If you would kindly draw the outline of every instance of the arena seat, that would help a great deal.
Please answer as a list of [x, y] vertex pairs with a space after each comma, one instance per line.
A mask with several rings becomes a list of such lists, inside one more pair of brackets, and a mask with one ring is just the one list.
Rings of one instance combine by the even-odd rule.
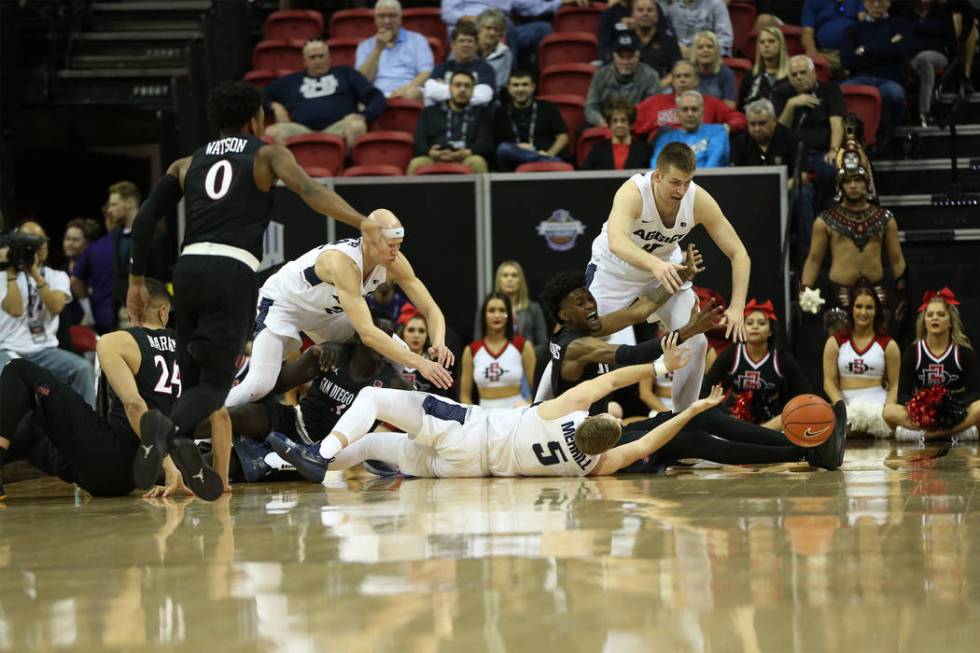
[[357, 45], [364, 39], [352, 38], [331, 38], [327, 42], [330, 52], [330, 60], [331, 66], [336, 66], [343, 65], [354, 67], [356, 58], [356, 51]]
[[69, 327], [69, 333], [72, 346], [76, 353], [81, 354], [96, 351], [98, 336], [96, 332], [89, 327], [80, 325], [73, 325]]
[[597, 59], [597, 48], [598, 40], [595, 34], [583, 32], [562, 32], [548, 35], [541, 40], [538, 51], [538, 62], [540, 70], [544, 70], [556, 64], [569, 63], [589, 63]]
[[437, 7], [412, 7], [402, 9], [402, 24], [405, 29], [421, 33], [425, 36], [437, 39], [442, 45], [441, 51], [445, 50], [449, 43], [446, 24], [442, 21], [441, 10]]
[[591, 149], [597, 142], [605, 140], [610, 137], [610, 131], [608, 127], [591, 127], [584, 130], [581, 134], [576, 147], [576, 163], [580, 168]]
[[414, 154], [414, 140], [413, 135], [398, 131], [374, 131], [361, 135], [355, 142], [352, 149], [352, 158], [354, 165], [393, 165], [404, 171]]
[[258, 42], [253, 51], [252, 62], [253, 71], [261, 69], [293, 72], [304, 69], [302, 50], [303, 44], [302, 40], [275, 39]]
[[607, 4], [593, 3], [587, 6], [581, 7], [573, 5], [564, 5], [559, 8], [554, 17], [554, 32], [583, 32], [593, 34], [598, 34], [601, 13], [607, 9]]
[[744, 53], [744, 50], [751, 36], [757, 17], [757, 10], [754, 5], [743, 2], [732, 2], [728, 7], [729, 14], [734, 34], [733, 45], [733, 54]]
[[305, 168], [312, 167], [320, 168], [329, 171], [329, 176], [339, 176], [343, 170], [345, 157], [345, 146], [343, 138], [332, 134], [312, 133], [294, 136], [286, 140], [286, 144], [300, 165]]
[[567, 128], [569, 137], [569, 143], [567, 151], [570, 153], [575, 153], [576, 137], [581, 126], [585, 122], [584, 113], [585, 101], [583, 97], [572, 95], [560, 94], [562, 95], [540, 95], [539, 99], [549, 101], [557, 105]]
[[526, 163], [517, 167], [514, 171], [519, 173], [538, 172], [555, 172], [574, 171], [574, 167], [570, 164], [566, 162], [553, 162], [540, 161], [536, 162]]
[[426, 36], [426, 38], [432, 51], [434, 64], [442, 63], [445, 49], [445, 45], [443, 41], [435, 37], [430, 36]]
[[294, 39], [305, 40], [322, 36], [324, 27], [323, 15], [319, 11], [309, 10], [280, 10], [270, 14], [266, 20], [264, 28], [264, 39]]
[[540, 79], [537, 90], [539, 94], [549, 95], [560, 94], [574, 95], [586, 97], [593, 77], [597, 69], [592, 64], [584, 63], [555, 64], [540, 73]]
[[423, 109], [423, 103], [419, 100], [415, 100], [404, 98], [392, 98], [387, 100], [384, 112], [371, 124], [372, 131], [400, 131], [413, 134], [419, 117]]
[[276, 80], [280, 75], [276, 70], [261, 69], [259, 70], [251, 70], [244, 75], [243, 80], [259, 88], [266, 88], [271, 82]]
[[859, 85], [841, 85], [840, 89], [843, 94], [848, 111], [857, 115], [862, 121], [864, 125], [864, 137], [865, 145], [870, 147], [875, 143], [877, 130], [879, 126], [881, 111], [881, 99], [879, 90], [875, 86]]
[[818, 55], [812, 58], [815, 66], [815, 71], [817, 79], [822, 83], [828, 83], [831, 78], [831, 70], [829, 61], [823, 56]]
[[467, 166], [460, 163], [436, 163], [415, 168], [414, 175], [421, 175], [452, 174], [467, 175], [472, 174], [472, 170]]
[[343, 177], [372, 176], [401, 176], [405, 173], [397, 167], [392, 165], [370, 165], [352, 166], [344, 170]]
[[310, 178], [324, 178], [337, 176], [333, 170], [316, 166], [301, 166]]
[[743, 78], [747, 73], [751, 75], [752, 66], [752, 62], [747, 59], [734, 57], [729, 58], [723, 58], [722, 63], [730, 68], [735, 75], [736, 89], [740, 89]]
[[330, 18], [329, 29], [329, 38], [352, 38], [361, 41], [377, 33], [372, 9], [342, 9], [334, 12]]

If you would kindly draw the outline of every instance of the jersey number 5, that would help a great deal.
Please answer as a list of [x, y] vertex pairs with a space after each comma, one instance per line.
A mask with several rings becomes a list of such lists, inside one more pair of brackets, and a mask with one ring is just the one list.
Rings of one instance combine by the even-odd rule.
[[567, 457], [559, 442], [550, 440], [547, 444], [550, 455], [544, 455], [544, 448], [540, 442], [533, 445], [532, 449], [540, 463], [544, 466], [556, 465], [560, 462], [568, 462]]
[[[160, 376], [153, 391], [160, 393], [180, 397], [181, 393], [182, 387], [178, 365], [174, 362], [172, 371], [169, 369], [165, 358], [161, 355], [154, 356], [154, 366], [160, 369]], [[173, 390], [176, 385], [176, 391]]]
[[[232, 168], [231, 163], [227, 160], [221, 160], [213, 165], [209, 168], [205, 178], [205, 191], [211, 199], [217, 200], [226, 195], [230, 188], [232, 181]], [[221, 177], [220, 182], [220, 186], [217, 186], [219, 173]]]

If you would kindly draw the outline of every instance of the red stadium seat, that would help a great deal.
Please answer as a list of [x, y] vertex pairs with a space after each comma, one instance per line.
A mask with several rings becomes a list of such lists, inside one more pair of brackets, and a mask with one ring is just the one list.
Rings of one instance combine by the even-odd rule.
[[818, 55], [812, 58], [815, 66], [815, 73], [818, 80], [823, 83], [829, 83], [831, 76], [831, 69], [829, 61], [823, 56]]
[[741, 89], [742, 80], [745, 74], [751, 74], [752, 66], [752, 62], [747, 59], [731, 57], [733, 58], [723, 58], [722, 63], [730, 68], [735, 75], [736, 89]]
[[573, 95], [543, 95], [538, 98], [552, 102], [557, 105], [567, 128], [569, 137], [568, 153], [575, 153], [575, 137], [579, 129], [585, 120], [584, 115], [584, 98]]
[[253, 52], [252, 63], [253, 70], [262, 69], [295, 72], [304, 68], [302, 50], [304, 41], [298, 40], [292, 40], [278, 39], [262, 41], [257, 44]]
[[69, 332], [72, 346], [76, 353], [81, 354], [96, 351], [98, 336], [94, 330], [88, 327], [80, 325], [74, 325], [69, 328]]
[[415, 7], [402, 9], [402, 24], [405, 29], [421, 33], [425, 36], [437, 39], [442, 45], [442, 51], [444, 51], [449, 42], [446, 24], [442, 21], [441, 10], [437, 7]]
[[320, 176], [339, 176], [343, 170], [345, 157], [345, 145], [342, 137], [330, 134], [314, 133], [298, 135], [287, 139], [286, 144], [300, 165], [305, 168], [314, 167], [328, 171], [329, 175]]
[[331, 38], [352, 38], [360, 41], [374, 35], [377, 31], [374, 20], [373, 9], [345, 9], [336, 11], [331, 15], [329, 34]]
[[840, 89], [843, 94], [848, 111], [857, 115], [864, 122], [864, 138], [866, 146], [873, 146], [876, 140], [876, 133], [880, 123], [881, 107], [881, 99], [879, 90], [875, 87], [863, 85], [841, 85]]
[[371, 127], [372, 131], [400, 131], [414, 134], [416, 124], [423, 109], [422, 101], [403, 98], [392, 98], [387, 100], [385, 111], [373, 123]]
[[397, 167], [392, 165], [364, 165], [360, 166], [354, 166], [344, 169], [343, 177], [371, 176], [401, 176], [405, 173]]
[[310, 178], [319, 178], [332, 177], [336, 176], [333, 170], [316, 166], [301, 166]]
[[447, 163], [437, 163], [419, 167], [415, 169], [414, 174], [417, 175], [457, 174], [462, 175], [468, 175], [473, 174], [470, 168], [460, 163]]
[[313, 38], [317, 38], [323, 36], [324, 23], [323, 16], [319, 11], [307, 10], [282, 10], [271, 13], [266, 20], [264, 30], [264, 39], [298, 39], [304, 41]]
[[608, 127], [590, 127], [582, 132], [577, 144], [576, 151], [576, 164], [581, 167], [593, 145], [600, 141], [606, 140], [610, 138], [610, 131]]
[[252, 70], [246, 73], [243, 80], [259, 88], [265, 88], [273, 81], [279, 77], [278, 71], [272, 70], [266, 70]]
[[[780, 25], [778, 29], [783, 33], [787, 48], [788, 55], [791, 56], [803, 53], [802, 40], [802, 28], [794, 25]], [[748, 40], [743, 49], [744, 56], [751, 61], [754, 61], [756, 49], [756, 39], [758, 35], [758, 31], [753, 29]]]
[[550, 34], [541, 40], [538, 51], [539, 69], [544, 70], [556, 64], [569, 63], [589, 63], [597, 59], [597, 44], [598, 40], [595, 34], [583, 32], [564, 32]]
[[584, 7], [565, 5], [559, 8], [555, 15], [554, 22], [554, 32], [584, 32], [594, 34], [598, 34], [600, 15], [607, 8], [605, 4], [591, 4]]
[[352, 159], [354, 164], [359, 166], [380, 164], [393, 165], [404, 171], [414, 154], [414, 140], [413, 135], [398, 131], [376, 131], [364, 134], [355, 141], [352, 151]]
[[552, 162], [540, 161], [536, 162], [526, 163], [521, 165], [516, 168], [515, 172], [521, 173], [530, 172], [555, 172], [574, 171], [574, 167], [570, 164], [565, 162]]
[[556, 64], [542, 71], [538, 87], [538, 93], [547, 95], [558, 94], [578, 95], [586, 98], [593, 77], [597, 69], [592, 64], [584, 63], [570, 63], [568, 64]]
[[327, 41], [330, 52], [330, 58], [331, 66], [336, 66], [343, 65], [354, 67], [356, 58], [356, 48], [362, 39], [352, 38], [332, 38]]
[[425, 36], [428, 42], [433, 55], [433, 62], [437, 65], [443, 61], [445, 47], [444, 42], [437, 38], [430, 36]]
[[757, 16], [757, 10], [754, 5], [741, 2], [734, 2], [729, 5], [728, 9], [734, 34], [733, 51], [734, 54], [743, 53], [747, 43], [751, 37], [752, 30], [754, 29]]

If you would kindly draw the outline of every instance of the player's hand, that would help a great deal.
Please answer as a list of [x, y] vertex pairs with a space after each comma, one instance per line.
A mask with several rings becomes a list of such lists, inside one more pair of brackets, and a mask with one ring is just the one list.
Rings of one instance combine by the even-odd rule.
[[700, 310], [697, 303], [692, 307], [691, 316], [689, 322], [683, 327], [678, 332], [681, 338], [686, 340], [694, 336], [705, 332], [718, 325], [723, 317], [724, 312], [721, 306], [716, 306], [713, 299], [710, 299], [703, 310]]
[[417, 368], [417, 372], [436, 386], [441, 389], [447, 389], [451, 387], [453, 383], [452, 374], [444, 367], [436, 361], [424, 360]]
[[661, 344], [663, 351], [664, 363], [669, 371], [675, 371], [685, 366], [691, 360], [691, 354], [688, 348], [677, 346], [678, 337], [678, 333], [674, 332], [661, 339]]
[[683, 283], [679, 271], [684, 269], [684, 266], [664, 261], [656, 257], [652, 257], [650, 265], [650, 270], [656, 280], [657, 280], [671, 293], [676, 292]]
[[166, 486], [156, 486], [147, 491], [143, 496], [145, 498], [161, 498], [174, 497], [184, 495], [194, 496], [194, 493], [184, 484], [180, 472], [172, 462], [168, 456], [164, 461], [165, 482]]
[[455, 360], [453, 352], [450, 349], [444, 345], [432, 345], [428, 350], [430, 360], [437, 362], [445, 368], [451, 368], [454, 364]]
[[306, 354], [312, 358], [319, 371], [325, 373], [337, 368], [339, 364], [341, 356], [343, 350], [343, 346], [336, 343], [323, 343], [313, 346], [308, 349]]
[[688, 279], [692, 278], [696, 274], [703, 272], [705, 268], [703, 265], [703, 257], [701, 253], [694, 244], [690, 244], [685, 254], [684, 266], [686, 270], [686, 275]]
[[146, 312], [150, 299], [148, 291], [142, 281], [134, 283], [131, 278], [127, 293], [127, 309], [130, 321], [135, 326], [143, 326], [145, 320]]
[[724, 398], [724, 392], [720, 383], [713, 386], [709, 395], [692, 403], [689, 408], [696, 414], [703, 412], [720, 404]]
[[745, 342], [746, 339], [745, 334], [743, 310], [730, 307], [724, 313], [724, 317], [720, 322], [726, 326], [725, 338], [731, 338], [733, 342]]

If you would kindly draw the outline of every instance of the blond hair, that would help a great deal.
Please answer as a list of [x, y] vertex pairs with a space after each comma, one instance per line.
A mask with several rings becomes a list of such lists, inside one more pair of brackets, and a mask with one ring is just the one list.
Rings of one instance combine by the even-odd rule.
[[696, 33], [691, 42], [689, 61], [694, 67], [696, 71], [701, 72], [697, 59], [696, 51], [699, 40], [706, 39], [710, 41], [714, 47], [714, 58], [711, 65], [710, 74], [718, 74], [721, 68], [721, 50], [719, 41], [716, 34], [712, 31], [706, 30]]
[[118, 194], [121, 199], [126, 200], [133, 200], [138, 205], [141, 201], [141, 193], [139, 189], [133, 182], [127, 181], [121, 181], [113, 184], [108, 188], [108, 195]]
[[618, 442], [622, 435], [622, 428], [619, 423], [607, 416], [589, 416], [577, 428], [574, 435], [574, 442], [579, 451], [587, 455], [598, 455], [612, 448]]
[[[786, 78], [789, 73], [789, 59], [787, 55], [787, 47], [785, 42], [785, 38], [781, 30], [773, 26], [767, 26], [760, 29], [760, 34], [765, 33], [770, 35], [777, 39], [779, 43], [778, 65], [777, 66], [776, 79], [780, 80]], [[765, 63], [762, 58], [760, 49], [756, 47], [755, 61], [752, 69], [753, 75], [758, 75], [766, 72]]]
[[[973, 349], [970, 339], [965, 334], [961, 317], [957, 306], [949, 304], [941, 297], [936, 296], [930, 300], [929, 304], [940, 302], [943, 303], [950, 317], [950, 339], [952, 344]], [[925, 324], [925, 314], [928, 309], [928, 304], [926, 308], [919, 313], [916, 322], [916, 341], [924, 340], [927, 334]]]
[[524, 271], [520, 263], [514, 260], [507, 260], [498, 265], [495, 275], [494, 290], [497, 292], [503, 292], [501, 289], [501, 278], [502, 272], [505, 266], [509, 266], [515, 268], [519, 280], [519, 284], [516, 301], [513, 304], [512, 308], [515, 313], [519, 310], [523, 310], [527, 308], [529, 301], [529, 292]]

